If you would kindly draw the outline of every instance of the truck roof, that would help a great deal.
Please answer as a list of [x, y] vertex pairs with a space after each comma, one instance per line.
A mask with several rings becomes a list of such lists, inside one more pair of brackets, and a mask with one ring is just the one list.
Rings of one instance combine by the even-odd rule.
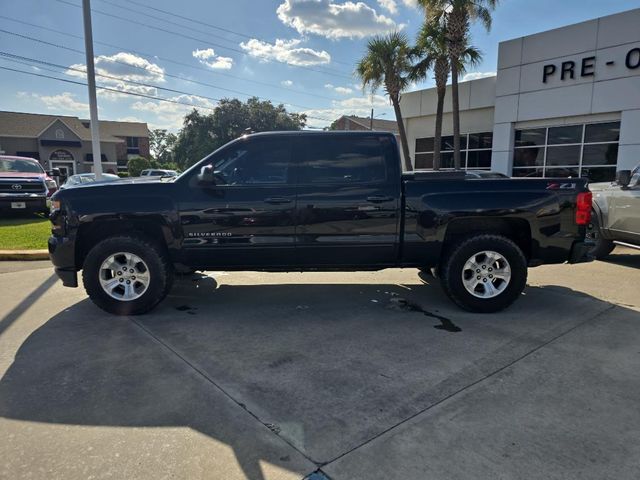
[[382, 136], [380, 135], [389, 136], [395, 136], [392, 132], [369, 130], [360, 130], [342, 131], [344, 130], [328, 131], [298, 130], [300, 131], [275, 131], [261, 132], [243, 135], [243, 137], [281, 136]]

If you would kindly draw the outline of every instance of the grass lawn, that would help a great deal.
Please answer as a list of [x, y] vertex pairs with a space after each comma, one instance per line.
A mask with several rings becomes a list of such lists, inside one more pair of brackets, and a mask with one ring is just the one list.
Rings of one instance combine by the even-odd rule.
[[47, 249], [47, 240], [50, 235], [51, 229], [51, 224], [47, 218], [34, 216], [29, 218], [0, 219], [0, 250]]

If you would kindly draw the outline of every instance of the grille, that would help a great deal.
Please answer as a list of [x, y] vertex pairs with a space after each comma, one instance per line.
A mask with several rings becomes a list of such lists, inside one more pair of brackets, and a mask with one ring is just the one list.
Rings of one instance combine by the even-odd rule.
[[[0, 193], [45, 193], [45, 184], [41, 181], [30, 181], [30, 182], [22, 180], [9, 181], [3, 180], [5, 181], [0, 181]], [[20, 188], [15, 188], [16, 184], [20, 186]]]

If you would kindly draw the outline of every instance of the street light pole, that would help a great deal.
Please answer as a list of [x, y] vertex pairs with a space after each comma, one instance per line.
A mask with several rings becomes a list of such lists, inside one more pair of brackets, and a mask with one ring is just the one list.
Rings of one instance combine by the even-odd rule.
[[374, 114], [374, 110], [372, 107], [371, 111], [370, 122], [370, 130], [373, 130], [373, 122]]
[[94, 56], [93, 47], [92, 30], [90, 0], [82, 0], [83, 10], [84, 32], [87, 72], [90, 114], [90, 121], [92, 144], [93, 163], [96, 180], [102, 179], [102, 170], [100, 140], [95, 78]]

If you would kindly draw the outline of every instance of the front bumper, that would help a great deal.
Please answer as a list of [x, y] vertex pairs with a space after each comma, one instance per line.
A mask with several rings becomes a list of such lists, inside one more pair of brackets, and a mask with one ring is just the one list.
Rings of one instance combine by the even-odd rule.
[[574, 242], [570, 252], [569, 261], [570, 264], [583, 263], [593, 261], [594, 259], [590, 252], [594, 245], [580, 241], [578, 242]]
[[68, 238], [52, 235], [48, 241], [48, 249], [51, 260], [55, 268], [55, 272], [62, 281], [64, 286], [71, 287], [78, 287], [76, 267], [75, 269], [75, 243]]
[[[8, 195], [0, 195], [0, 211], [17, 213], [24, 212], [42, 212], [48, 210], [48, 199], [45, 194], [41, 196], [31, 195]], [[14, 202], [25, 203], [25, 208], [12, 208], [12, 203], [16, 203]]]

